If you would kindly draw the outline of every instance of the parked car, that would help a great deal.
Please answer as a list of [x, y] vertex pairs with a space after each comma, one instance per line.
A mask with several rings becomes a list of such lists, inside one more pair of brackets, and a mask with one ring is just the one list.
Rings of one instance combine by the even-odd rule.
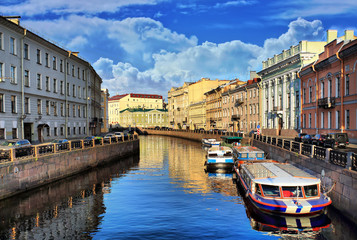
[[12, 140], [5, 140], [0, 146], [0, 159], [5, 157], [6, 153], [7, 152], [1, 151], [4, 150], [16, 149], [15, 152], [15, 157], [18, 157], [30, 155], [32, 154], [32, 144], [26, 139], [14, 139]]
[[251, 130], [249, 133], [249, 137], [251, 137], [255, 134], [257, 134], [257, 131], [255, 130]]
[[64, 150], [68, 149], [68, 143], [69, 143], [67, 139], [56, 139], [54, 140], [50, 143], [54, 143], [57, 144], [58, 148], [58, 150]]
[[88, 136], [83, 139], [84, 140], [84, 144], [87, 145], [91, 145], [90, 141], [94, 140], [93, 139], [95, 140], [95, 144], [100, 144], [102, 139], [102, 137], [98, 136]]
[[303, 136], [302, 141], [303, 143], [308, 144], [312, 144], [312, 140], [315, 135], [311, 135], [307, 134]]
[[108, 139], [116, 136], [114, 135], [116, 134], [110, 133], [106, 134], [104, 137], [104, 139]]
[[312, 139], [312, 144], [315, 145], [320, 146], [324, 146], [325, 141], [327, 137], [327, 135], [320, 134], [316, 134]]
[[302, 142], [304, 136], [308, 134], [305, 133], [299, 133], [297, 137], [295, 137], [295, 141], [298, 142]]
[[115, 132], [114, 135], [119, 138], [120, 136], [120, 139], [123, 135], [124, 137], [124, 133], [122, 132]]
[[160, 130], [160, 127], [159, 126], [155, 126], [154, 129], [155, 130]]
[[339, 147], [347, 147], [345, 146], [349, 145], [349, 141], [348, 134], [346, 133], [328, 133], [326, 136], [326, 141], [325, 139], [324, 147], [328, 147], [332, 148]]

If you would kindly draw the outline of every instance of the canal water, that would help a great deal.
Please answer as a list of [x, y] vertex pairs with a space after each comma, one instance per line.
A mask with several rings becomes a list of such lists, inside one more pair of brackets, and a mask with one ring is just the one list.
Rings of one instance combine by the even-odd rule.
[[326, 214], [310, 217], [286, 217], [263, 214], [250, 206], [237, 186], [232, 180], [232, 175], [228, 173], [208, 173], [204, 171], [205, 151], [199, 143], [182, 139], [158, 136], [140, 136], [140, 155], [119, 160], [112, 163], [42, 187], [0, 202], [0, 239], [245, 239], [357, 239], [356, 228], [331, 207]]

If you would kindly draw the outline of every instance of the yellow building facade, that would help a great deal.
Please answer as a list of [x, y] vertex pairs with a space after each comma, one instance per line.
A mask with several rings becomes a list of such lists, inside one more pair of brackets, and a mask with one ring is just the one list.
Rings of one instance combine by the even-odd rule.
[[[126, 109], [163, 109], [163, 98], [161, 95], [149, 94], [143, 94], [129, 93], [131, 94], [116, 95], [109, 99], [109, 124], [113, 126], [121, 126], [128, 125], [127, 122], [121, 122], [123, 118], [121, 116], [121, 112]], [[134, 122], [133, 123], [129, 123], [129, 125], [133, 126]]]
[[188, 88], [188, 103], [189, 101], [188, 109], [188, 116], [189, 126], [191, 130], [203, 128], [205, 129], [206, 125], [206, 98], [205, 94], [206, 92], [216, 88], [231, 81], [227, 80], [212, 80], [208, 78], [203, 78], [198, 81], [189, 85]]
[[129, 109], [125, 109], [120, 112], [120, 125], [123, 127], [141, 127], [145, 128], [150, 127], [157, 127], [155, 126], [163, 127], [167, 127], [168, 125], [168, 111], [165, 109], [145, 109], [139, 108], [135, 109], [131, 109], [127, 108]]
[[185, 129], [189, 126], [187, 125], [188, 119], [188, 86], [193, 83], [191, 82], [185, 82], [182, 87], [172, 87], [168, 93], [168, 102], [169, 122], [169, 126], [175, 129]]

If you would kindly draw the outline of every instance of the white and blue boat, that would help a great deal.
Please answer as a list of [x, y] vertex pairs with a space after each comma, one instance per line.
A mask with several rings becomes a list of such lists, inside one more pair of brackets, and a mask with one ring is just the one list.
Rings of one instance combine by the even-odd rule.
[[239, 169], [235, 168], [240, 183], [246, 193], [246, 195], [253, 205], [259, 209], [264, 211], [285, 214], [297, 215], [314, 214], [322, 211], [326, 207], [331, 204], [331, 199], [320, 191], [321, 180], [290, 164], [286, 163], [280, 163], [269, 161], [270, 162], [252, 163], [243, 163]]
[[202, 144], [207, 147], [220, 146], [220, 142], [215, 139], [211, 138], [213, 139], [204, 138], [203, 140], [202, 138]]
[[264, 151], [256, 147], [252, 146], [233, 146], [233, 152], [235, 159], [236, 160], [238, 164], [236, 164], [238, 168], [240, 165], [241, 164], [247, 162], [260, 161], [265, 160], [265, 158]]
[[209, 147], [206, 157], [205, 165], [207, 168], [207, 170], [214, 170], [221, 169], [228, 170], [232, 171], [234, 163], [233, 152], [231, 148], [223, 146], [214, 146], [210, 148]]

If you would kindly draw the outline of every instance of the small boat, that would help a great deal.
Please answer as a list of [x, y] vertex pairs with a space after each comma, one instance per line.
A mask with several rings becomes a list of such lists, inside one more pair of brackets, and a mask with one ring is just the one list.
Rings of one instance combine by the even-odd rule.
[[231, 147], [235, 146], [239, 146], [241, 145], [242, 137], [232, 136], [223, 136], [221, 137], [222, 141], [222, 144], [220, 145]]
[[216, 147], [218, 146], [212, 146], [208, 151], [206, 157], [205, 165], [209, 171], [212, 170], [223, 169], [232, 171], [234, 162], [233, 156], [233, 152], [231, 148], [222, 146]]
[[264, 160], [265, 160], [265, 158], [264, 151], [256, 147], [252, 146], [233, 146], [233, 153], [235, 160], [238, 163], [234, 166], [239, 167], [242, 163], [249, 162], [258, 162]]
[[239, 181], [243, 188], [248, 198], [254, 206], [261, 210], [275, 213], [296, 215], [311, 214], [315, 214], [322, 211], [326, 207], [331, 204], [331, 199], [320, 191], [321, 180], [290, 164], [267, 161], [268, 162], [254, 163], [243, 163], [239, 169], [235, 168]]
[[205, 146], [210, 147], [215, 146], [219, 146], [220, 144], [220, 142], [215, 139], [209, 139], [205, 138], [203, 139], [202, 140], [202, 144]]

